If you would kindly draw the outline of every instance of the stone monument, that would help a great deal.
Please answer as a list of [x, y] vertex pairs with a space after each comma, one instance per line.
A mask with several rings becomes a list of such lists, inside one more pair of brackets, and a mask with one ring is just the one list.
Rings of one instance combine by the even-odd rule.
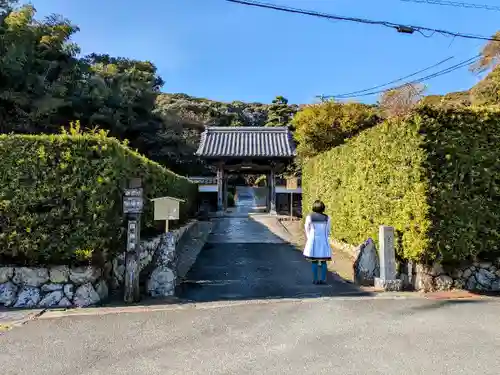
[[375, 278], [375, 288], [380, 290], [389, 291], [401, 291], [403, 284], [402, 280], [396, 278], [396, 264], [394, 242], [394, 228], [389, 226], [379, 226], [379, 243], [380, 251], [379, 249], [380, 269], [380, 277]]
[[366, 286], [373, 286], [375, 277], [379, 277], [380, 273], [379, 265], [379, 261], [374, 241], [370, 238], [359, 246], [359, 250], [358, 255], [355, 262], [353, 266], [354, 274], [354, 280], [356, 284]]

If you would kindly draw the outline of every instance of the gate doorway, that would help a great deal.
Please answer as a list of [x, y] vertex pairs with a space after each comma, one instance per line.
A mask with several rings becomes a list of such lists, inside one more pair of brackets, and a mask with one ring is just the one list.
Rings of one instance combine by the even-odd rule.
[[237, 175], [237, 180], [241, 180], [242, 174], [253, 175], [264, 175], [266, 179], [266, 185], [252, 192], [258, 197], [260, 202], [265, 202], [264, 210], [272, 214], [277, 214], [276, 185], [276, 176], [284, 171], [292, 162], [296, 154], [295, 145], [288, 127], [207, 127], [202, 135], [199, 147], [196, 154], [217, 169], [217, 210], [224, 213], [229, 207], [230, 180], [228, 176]]

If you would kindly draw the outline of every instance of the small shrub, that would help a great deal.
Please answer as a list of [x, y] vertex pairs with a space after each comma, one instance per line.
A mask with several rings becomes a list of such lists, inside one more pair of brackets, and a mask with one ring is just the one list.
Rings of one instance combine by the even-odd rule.
[[228, 195], [228, 206], [230, 207], [234, 207], [235, 205], [235, 199], [233, 193], [229, 192], [227, 193]]

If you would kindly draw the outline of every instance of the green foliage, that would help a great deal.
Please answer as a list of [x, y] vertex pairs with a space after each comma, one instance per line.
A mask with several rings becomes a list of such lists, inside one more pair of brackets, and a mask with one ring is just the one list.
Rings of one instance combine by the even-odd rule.
[[278, 126], [288, 126], [290, 123], [293, 116], [297, 110], [297, 106], [290, 106], [287, 99], [282, 96], [277, 96], [268, 107], [268, 118], [265, 126], [271, 127]]
[[294, 106], [286, 105], [284, 97], [272, 105], [240, 102], [225, 103], [196, 98], [183, 94], [161, 94], [160, 89], [164, 82], [151, 62], [93, 53], [79, 58], [80, 48], [70, 41], [78, 30], [77, 26], [60, 16], [51, 16], [44, 19], [36, 19], [36, 12], [33, 6], [17, 7], [14, 0], [0, 0], [0, 133], [54, 134], [71, 121], [79, 120], [83, 129], [91, 129], [97, 126], [108, 131], [110, 135], [121, 140], [130, 140], [130, 146], [155, 161], [180, 174], [189, 175], [204, 174], [209, 170], [194, 154], [199, 142], [200, 135], [205, 125], [222, 126], [265, 126], [270, 111], [288, 121], [287, 113], [293, 113]]
[[471, 94], [473, 103], [477, 105], [491, 105], [500, 104], [500, 67], [496, 67], [495, 69], [491, 71], [488, 75], [471, 89]]
[[230, 207], [234, 207], [235, 205], [235, 198], [232, 192], [228, 192], [227, 195], [228, 193], [228, 206]]
[[265, 175], [259, 175], [261, 176], [257, 177], [253, 183], [253, 186], [266, 186], [267, 182], [267, 176]]
[[170, 137], [177, 134], [176, 123], [162, 117], [162, 112], [156, 111], [157, 97], [163, 82], [157, 73], [156, 68], [151, 62], [94, 54], [78, 58], [79, 47], [70, 41], [79, 28], [61, 16], [51, 16], [42, 20], [36, 20], [36, 10], [31, 6], [15, 7], [15, 2], [3, 0], [0, 5], [0, 133], [58, 133], [60, 126], [66, 126], [70, 121], [79, 120], [83, 128], [99, 127], [108, 131], [110, 135], [122, 140], [128, 139], [131, 146], [150, 158], [183, 173], [184, 163], [179, 163], [169, 148], [173, 144], [181, 144], [179, 137]]
[[431, 95], [425, 96], [420, 100], [419, 105], [427, 105], [449, 107], [465, 106], [469, 106], [472, 104], [471, 99], [471, 95], [470, 91], [462, 91], [460, 92], [455, 92], [449, 93], [445, 95]]
[[297, 151], [300, 158], [307, 158], [328, 150], [343, 143], [345, 139], [352, 137], [362, 130], [373, 126], [381, 121], [376, 108], [364, 104], [356, 103], [340, 103], [332, 101], [326, 101], [319, 104], [306, 106], [297, 113], [294, 117], [293, 122], [295, 129], [295, 138], [298, 144]]
[[498, 31], [492, 36], [491, 40], [486, 43], [481, 51], [479, 60], [474, 63], [470, 66], [470, 70], [474, 72], [483, 72], [488, 70], [497, 66], [499, 61], [500, 55], [500, 44], [497, 42], [500, 38], [500, 31]]
[[76, 123], [65, 135], [0, 135], [0, 249], [0, 261], [21, 264], [63, 264], [93, 261], [100, 262], [110, 259], [111, 255], [124, 250], [125, 240], [125, 225], [122, 210], [122, 195], [130, 178], [142, 177], [145, 196], [145, 211], [142, 217], [143, 231], [155, 228], [151, 198], [167, 195], [186, 199], [187, 203], [181, 205], [181, 218], [185, 218], [195, 208], [197, 191], [196, 185], [129, 149], [117, 140], [105, 136], [105, 132], [96, 131], [92, 134], [81, 134]]
[[438, 259], [445, 262], [456, 262], [477, 258], [485, 258], [499, 254], [500, 201], [498, 197], [500, 190], [500, 150], [497, 146], [500, 139], [500, 111], [482, 108], [445, 109], [422, 106], [417, 109], [412, 116], [404, 120], [387, 121], [363, 132], [344, 144], [307, 161], [303, 167], [304, 210], [308, 210], [315, 199], [323, 199], [333, 223], [333, 237], [357, 245], [369, 237], [377, 238], [378, 225], [392, 225], [397, 230], [400, 245], [397, 249], [399, 257], [420, 261], [430, 261]]
[[163, 124], [161, 129], [156, 136], [161, 147], [151, 151], [148, 155], [155, 160], [160, 160], [174, 170], [191, 175], [207, 173], [207, 168], [194, 155], [199, 143], [201, 134], [206, 126], [250, 126], [259, 127], [268, 125], [268, 119], [275, 115], [282, 115], [282, 120], [288, 122], [291, 115], [294, 111], [295, 106], [286, 104], [286, 98], [278, 97], [280, 101], [270, 105], [258, 103], [245, 103], [238, 101], [226, 103], [200, 98], [193, 97], [185, 94], [160, 94], [157, 98], [155, 112], [162, 120]]
[[174, 114], [183, 119], [186, 124], [197, 125], [203, 129], [204, 125], [213, 126], [264, 126], [268, 118], [268, 113], [270, 105], [259, 103], [244, 103], [240, 101], [234, 101], [230, 103], [220, 102], [202, 98], [198, 98], [183, 94], [160, 94], [157, 100], [157, 109], [163, 114]]

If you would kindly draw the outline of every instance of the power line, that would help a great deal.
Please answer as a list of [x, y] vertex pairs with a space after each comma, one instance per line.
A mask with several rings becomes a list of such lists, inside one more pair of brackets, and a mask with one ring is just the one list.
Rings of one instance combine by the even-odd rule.
[[[450, 57], [448, 58], [443, 60], [433, 65], [408, 75], [389, 82], [366, 89], [351, 92], [343, 94], [339, 96], [344, 96], [357, 94], [377, 89], [386, 86], [399, 82], [431, 69], [440, 65], [452, 59], [454, 57]], [[336, 97], [340, 95], [334, 95], [336, 96], [332, 96], [332, 97]]]
[[358, 97], [369, 96], [382, 93], [388, 91], [395, 90], [403, 87], [407, 85], [412, 85], [424, 82], [429, 80], [452, 72], [467, 66], [475, 62], [481, 55], [477, 55], [473, 57], [451, 66], [447, 68], [424, 77], [411, 81], [405, 83], [401, 85], [394, 86], [390, 88], [382, 90], [374, 91], [366, 93], [359, 95], [354, 95], [350, 96], [346, 94], [342, 94], [334, 96], [324, 96], [327, 98], [336, 98], [345, 99]]
[[493, 11], [500, 11], [500, 6], [496, 6], [484, 4], [469, 3], [453, 1], [443, 0], [399, 0], [405, 2], [410, 2], [424, 4], [439, 5], [444, 6], [459, 7], [473, 9], [479, 9]]
[[[321, 98], [326, 98], [345, 99], [369, 96], [401, 88], [408, 85], [412, 85], [424, 82], [429, 80], [452, 72], [467, 66], [473, 63], [479, 59], [481, 55], [477, 55], [473, 57], [451, 66], [447, 68], [434, 73], [412, 81], [407, 82], [403, 84], [391, 87], [390, 88], [376, 91], [367, 92], [362, 94], [356, 95], [351, 95], [348, 93], [344, 94], [332, 95], [322, 95]], [[359, 91], [365, 91], [364, 89]]]
[[[395, 29], [399, 32], [403, 33], [412, 34], [418, 32], [426, 37], [430, 37], [437, 33], [447, 36], [459, 37], [469, 39], [475, 39], [489, 41], [500, 41], [500, 39], [478, 35], [461, 33], [444, 30], [430, 28], [419, 26], [398, 24], [387, 21], [379, 21], [359, 18], [340, 16], [308, 10], [277, 5], [268, 3], [264, 3], [252, 0], [225, 0], [225, 1], [244, 5], [275, 10], [291, 13], [313, 16], [326, 19], [346, 21], [383, 26]], [[424, 34], [424, 32], [431, 32], [431, 35]]]

